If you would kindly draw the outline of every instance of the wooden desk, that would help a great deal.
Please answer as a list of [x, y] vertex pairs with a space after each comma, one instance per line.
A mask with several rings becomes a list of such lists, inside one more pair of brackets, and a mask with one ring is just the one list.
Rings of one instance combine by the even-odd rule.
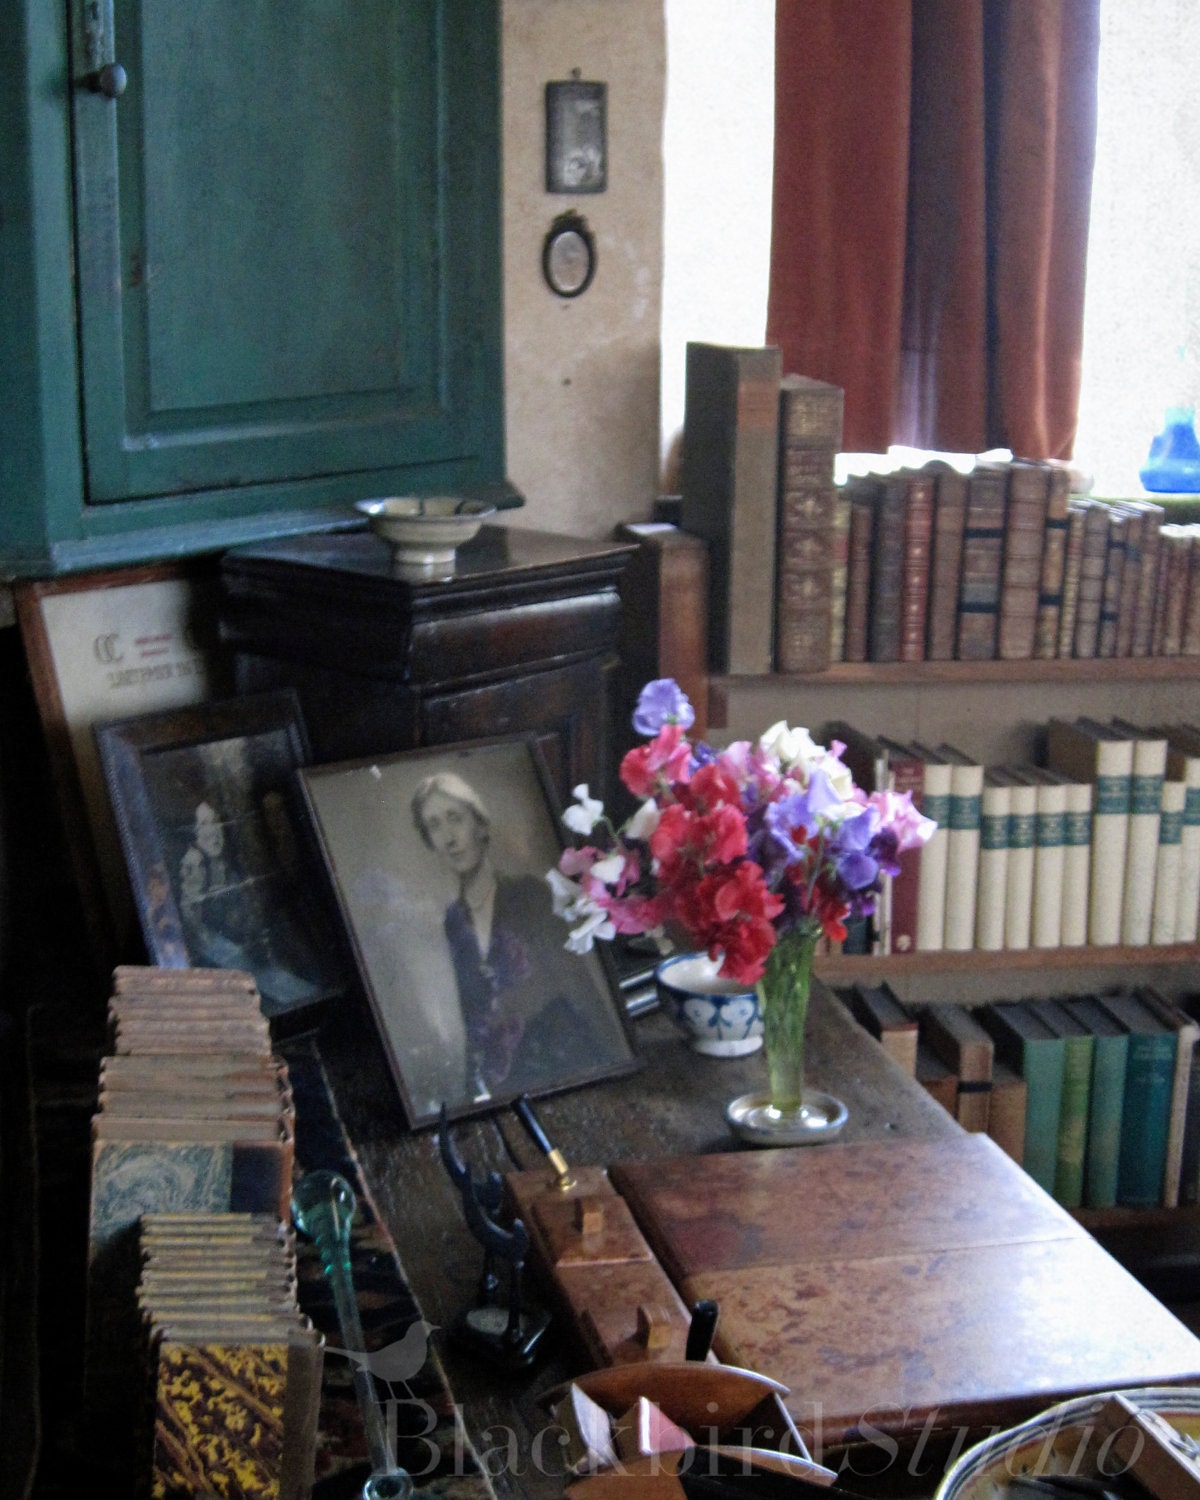
[[[524, 1454], [546, 1421], [537, 1396], [582, 1366], [574, 1346], [563, 1342], [528, 1376], [504, 1382], [446, 1340], [445, 1332], [471, 1300], [481, 1258], [462, 1221], [456, 1196], [442, 1168], [431, 1133], [405, 1133], [384, 1063], [364, 1016], [347, 1015], [330, 1026], [322, 1048], [346, 1122], [423, 1314], [443, 1331], [437, 1338], [451, 1390], [472, 1440], [485, 1450], [501, 1448], [509, 1431]], [[632, 1162], [647, 1158], [738, 1152], [721, 1113], [729, 1097], [763, 1083], [764, 1065], [760, 1055], [738, 1060], [707, 1059], [688, 1051], [666, 1016], [654, 1012], [633, 1023], [645, 1067], [639, 1074], [540, 1102], [537, 1109], [546, 1129], [573, 1164]], [[935, 1145], [965, 1140], [958, 1126], [859, 1029], [827, 991], [817, 984], [810, 1009], [809, 1048], [811, 1083], [845, 1100], [851, 1114], [843, 1139], [851, 1148], [895, 1140]], [[544, 1160], [510, 1113], [467, 1123], [455, 1129], [456, 1144], [475, 1172], [538, 1167]], [[1119, 1284], [1123, 1294], [1141, 1291], [1063, 1214], [1030, 1187], [1048, 1219], [1087, 1247], [1087, 1276], [1102, 1262], [1107, 1276], [1098, 1297]], [[830, 1279], [829, 1319], [822, 1334], [831, 1352], [838, 1349], [847, 1304], [864, 1284], [840, 1276]], [[560, 1495], [561, 1483], [530, 1468], [495, 1481], [502, 1496]], [[1183, 1335], [1160, 1372], [1179, 1379], [1186, 1367], [1200, 1380], [1200, 1346], [1154, 1302], [1156, 1312]], [[926, 1312], [915, 1305], [877, 1309], [894, 1327], [903, 1325], [915, 1359], [921, 1359]], [[1042, 1285], [1037, 1292], [1047, 1329], [1054, 1328], [1057, 1289]], [[832, 1146], [778, 1154], [778, 1159], [829, 1156]], [[1085, 1277], [1062, 1293], [1086, 1304], [1089, 1284]], [[862, 1203], [864, 1215], [878, 1214], [886, 1196], [882, 1190]], [[1007, 1188], [1022, 1213], [1029, 1204], [1010, 1179]], [[978, 1365], [986, 1370], [987, 1346], [980, 1342]], [[904, 1387], [896, 1385], [892, 1404], [905, 1400]], [[810, 1222], [820, 1226], [815, 1203]], [[802, 1395], [821, 1396], [811, 1385]], [[977, 1414], [986, 1419], [986, 1398]], [[768, 1155], [750, 1153], [765, 1165]], [[931, 1202], [939, 1189], [930, 1181]]]

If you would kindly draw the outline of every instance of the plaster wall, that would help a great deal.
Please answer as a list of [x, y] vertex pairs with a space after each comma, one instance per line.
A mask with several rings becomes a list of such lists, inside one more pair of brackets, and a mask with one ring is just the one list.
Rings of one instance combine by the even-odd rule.
[[[604, 538], [619, 521], [647, 519], [658, 485], [660, 344], [663, 268], [663, 121], [666, 69], [666, 29], [662, 0], [506, 0], [503, 8], [504, 258], [508, 474], [527, 499], [523, 510], [509, 514], [508, 523]], [[575, 68], [583, 80], [604, 81], [608, 87], [608, 189], [602, 194], [571, 196], [545, 192], [545, 82], [570, 79]], [[541, 270], [542, 243], [553, 218], [569, 209], [582, 213], [597, 242], [597, 272], [591, 287], [577, 299], [560, 299], [544, 283]]]

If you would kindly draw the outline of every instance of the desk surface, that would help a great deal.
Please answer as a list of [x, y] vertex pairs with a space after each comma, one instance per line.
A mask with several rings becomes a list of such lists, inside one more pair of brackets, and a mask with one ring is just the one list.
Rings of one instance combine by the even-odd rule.
[[[480, 1253], [462, 1221], [457, 1196], [442, 1168], [433, 1134], [406, 1132], [383, 1059], [364, 1014], [348, 1014], [330, 1025], [321, 1046], [341, 1109], [382, 1215], [392, 1233], [423, 1316], [439, 1328], [438, 1345], [454, 1400], [477, 1447], [494, 1450], [510, 1431], [523, 1453], [547, 1421], [538, 1403], [539, 1394], [584, 1366], [575, 1347], [565, 1341], [553, 1346], [544, 1362], [523, 1378], [503, 1381], [446, 1336], [472, 1298], [480, 1270]], [[685, 1155], [745, 1152], [731, 1137], [723, 1117], [724, 1104], [738, 1093], [763, 1086], [765, 1070], [761, 1055], [734, 1060], [704, 1058], [688, 1050], [665, 1015], [652, 1013], [634, 1022], [635, 1039], [645, 1067], [637, 1074], [538, 1102], [538, 1113], [551, 1138], [574, 1164], [606, 1164]], [[809, 1074], [812, 1084], [845, 1100], [850, 1112], [844, 1143], [962, 1141], [960, 1128], [862, 1032], [833, 997], [816, 984], [809, 1019]], [[457, 1148], [475, 1173], [539, 1167], [545, 1160], [509, 1111], [498, 1116], [464, 1123], [454, 1129]], [[502, 1496], [561, 1494], [561, 1484], [527, 1467], [521, 1475], [504, 1475], [494, 1486]], [[1052, 1204], [1054, 1220], [1114, 1272], [1120, 1271]], [[925, 1312], [901, 1308], [894, 1315], [918, 1328]], [[834, 1147], [803, 1148], [806, 1154], [833, 1152]], [[836, 1348], [837, 1315], [829, 1330]], [[1048, 1327], [1057, 1314], [1046, 1304]]]

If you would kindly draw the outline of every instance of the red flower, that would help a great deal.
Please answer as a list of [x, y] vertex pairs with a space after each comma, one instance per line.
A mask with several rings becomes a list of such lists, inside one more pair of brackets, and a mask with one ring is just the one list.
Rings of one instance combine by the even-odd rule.
[[633, 795], [643, 798], [654, 794], [662, 783], [687, 782], [690, 773], [691, 749], [685, 738], [683, 726], [679, 724], [666, 724], [652, 742], [629, 751], [623, 759], [620, 768], [620, 778]]
[[714, 959], [724, 953], [722, 972], [736, 981], [752, 984], [758, 981], [776, 936], [772, 920], [784, 908], [782, 899], [768, 890], [760, 867], [751, 861], [744, 861], [730, 868], [710, 873], [699, 880], [679, 887], [675, 893], [675, 914], [698, 945], [706, 948]]

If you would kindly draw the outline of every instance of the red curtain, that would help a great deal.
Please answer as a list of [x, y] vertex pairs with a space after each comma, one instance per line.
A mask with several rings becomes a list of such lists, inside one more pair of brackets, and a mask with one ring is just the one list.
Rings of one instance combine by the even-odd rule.
[[880, 451], [895, 441], [966, 452], [1004, 445], [1029, 458], [1070, 456], [1077, 416], [1087, 229], [1095, 135], [1098, 0], [776, 0], [776, 151], [768, 340], [782, 346], [786, 370], [832, 381], [845, 388], [845, 448]]

